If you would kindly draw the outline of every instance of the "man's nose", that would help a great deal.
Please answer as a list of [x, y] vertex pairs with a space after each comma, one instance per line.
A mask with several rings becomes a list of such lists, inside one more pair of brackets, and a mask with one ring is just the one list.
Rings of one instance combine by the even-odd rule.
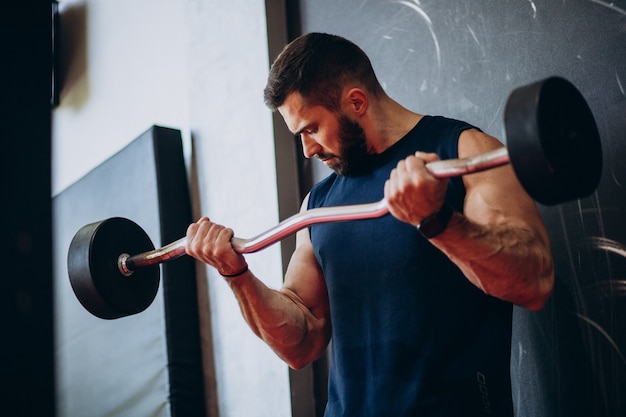
[[304, 156], [307, 158], [311, 158], [322, 151], [322, 147], [309, 135], [305, 133], [301, 133], [301, 140], [303, 151]]

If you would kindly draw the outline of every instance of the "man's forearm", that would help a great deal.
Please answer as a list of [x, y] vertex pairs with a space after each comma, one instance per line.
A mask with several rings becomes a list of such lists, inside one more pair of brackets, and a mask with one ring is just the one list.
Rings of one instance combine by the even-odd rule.
[[237, 299], [244, 317], [254, 333], [263, 340], [290, 366], [297, 369], [318, 358], [321, 354], [327, 342], [323, 337], [321, 329], [322, 325], [319, 321], [297, 298], [293, 293], [270, 289], [251, 273], [247, 272], [243, 275], [234, 279], [227, 280]]
[[505, 224], [484, 226], [471, 221], [459, 213], [455, 213], [448, 226], [444, 232], [432, 239], [432, 243], [445, 253], [464, 273], [471, 282], [486, 293], [533, 310], [539, 310], [551, 295], [554, 279], [553, 261], [549, 249], [539, 234], [530, 228]]

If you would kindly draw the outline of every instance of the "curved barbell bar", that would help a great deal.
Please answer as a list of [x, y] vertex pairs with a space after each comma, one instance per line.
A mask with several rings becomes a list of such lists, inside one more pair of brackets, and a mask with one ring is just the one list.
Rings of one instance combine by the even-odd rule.
[[[386, 200], [382, 199], [377, 202], [344, 206], [315, 208], [298, 213], [284, 220], [275, 226], [252, 238], [246, 239], [234, 237], [230, 240], [234, 250], [239, 253], [251, 253], [259, 251], [308, 226], [315, 224], [340, 221], [370, 219], [384, 216], [389, 212]], [[501, 148], [466, 158], [435, 161], [426, 164], [427, 170], [437, 178], [446, 178], [474, 173], [498, 167], [509, 163], [509, 155], [506, 147]], [[118, 267], [121, 273], [129, 277], [136, 268], [157, 264], [180, 257], [186, 253], [187, 238], [183, 238], [157, 249], [135, 255], [121, 254], [118, 260]]]

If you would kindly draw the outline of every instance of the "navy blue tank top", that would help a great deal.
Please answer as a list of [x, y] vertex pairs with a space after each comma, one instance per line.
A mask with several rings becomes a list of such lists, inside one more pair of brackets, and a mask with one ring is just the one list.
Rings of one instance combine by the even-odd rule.
[[[324, 274], [329, 292], [332, 326], [329, 388], [325, 417], [482, 416], [512, 416], [510, 377], [511, 304], [484, 294], [467, 280], [459, 269], [412, 226], [387, 215], [377, 219], [318, 224], [309, 228], [315, 254]], [[385, 182], [398, 162], [417, 151], [435, 152], [443, 159], [457, 158], [459, 133], [473, 127], [465, 123], [441, 117], [425, 116], [405, 137], [376, 157], [372, 170], [360, 176], [344, 177], [332, 174], [314, 187], [309, 198], [309, 208], [374, 202], [383, 198]], [[462, 178], [458, 177], [450, 179], [445, 201], [462, 212], [465, 191]]]

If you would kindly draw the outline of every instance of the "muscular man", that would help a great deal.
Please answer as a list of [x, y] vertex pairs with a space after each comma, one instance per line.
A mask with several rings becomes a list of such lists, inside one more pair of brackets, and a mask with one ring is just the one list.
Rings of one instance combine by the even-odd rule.
[[498, 140], [464, 122], [412, 112], [389, 97], [381, 88], [365, 52], [344, 38], [312, 32], [289, 43], [272, 65], [264, 96], [269, 107], [280, 112], [289, 130], [300, 137], [306, 158], [317, 157], [335, 172], [312, 188], [301, 209], [373, 202], [385, 197], [391, 214], [378, 219], [320, 224], [301, 230], [281, 290], [270, 289], [249, 270], [245, 258], [231, 249], [232, 230], [203, 218], [188, 228], [188, 254], [215, 267], [234, 291], [248, 325], [290, 366], [297, 369], [319, 358], [332, 338], [327, 417], [402, 416], [513, 416], [509, 369], [512, 304], [538, 311], [545, 303], [553, 289], [554, 273], [548, 238], [534, 202], [523, 190], [509, 166], [446, 180], [434, 178], [424, 166], [437, 159], [464, 158], [503, 146]]

